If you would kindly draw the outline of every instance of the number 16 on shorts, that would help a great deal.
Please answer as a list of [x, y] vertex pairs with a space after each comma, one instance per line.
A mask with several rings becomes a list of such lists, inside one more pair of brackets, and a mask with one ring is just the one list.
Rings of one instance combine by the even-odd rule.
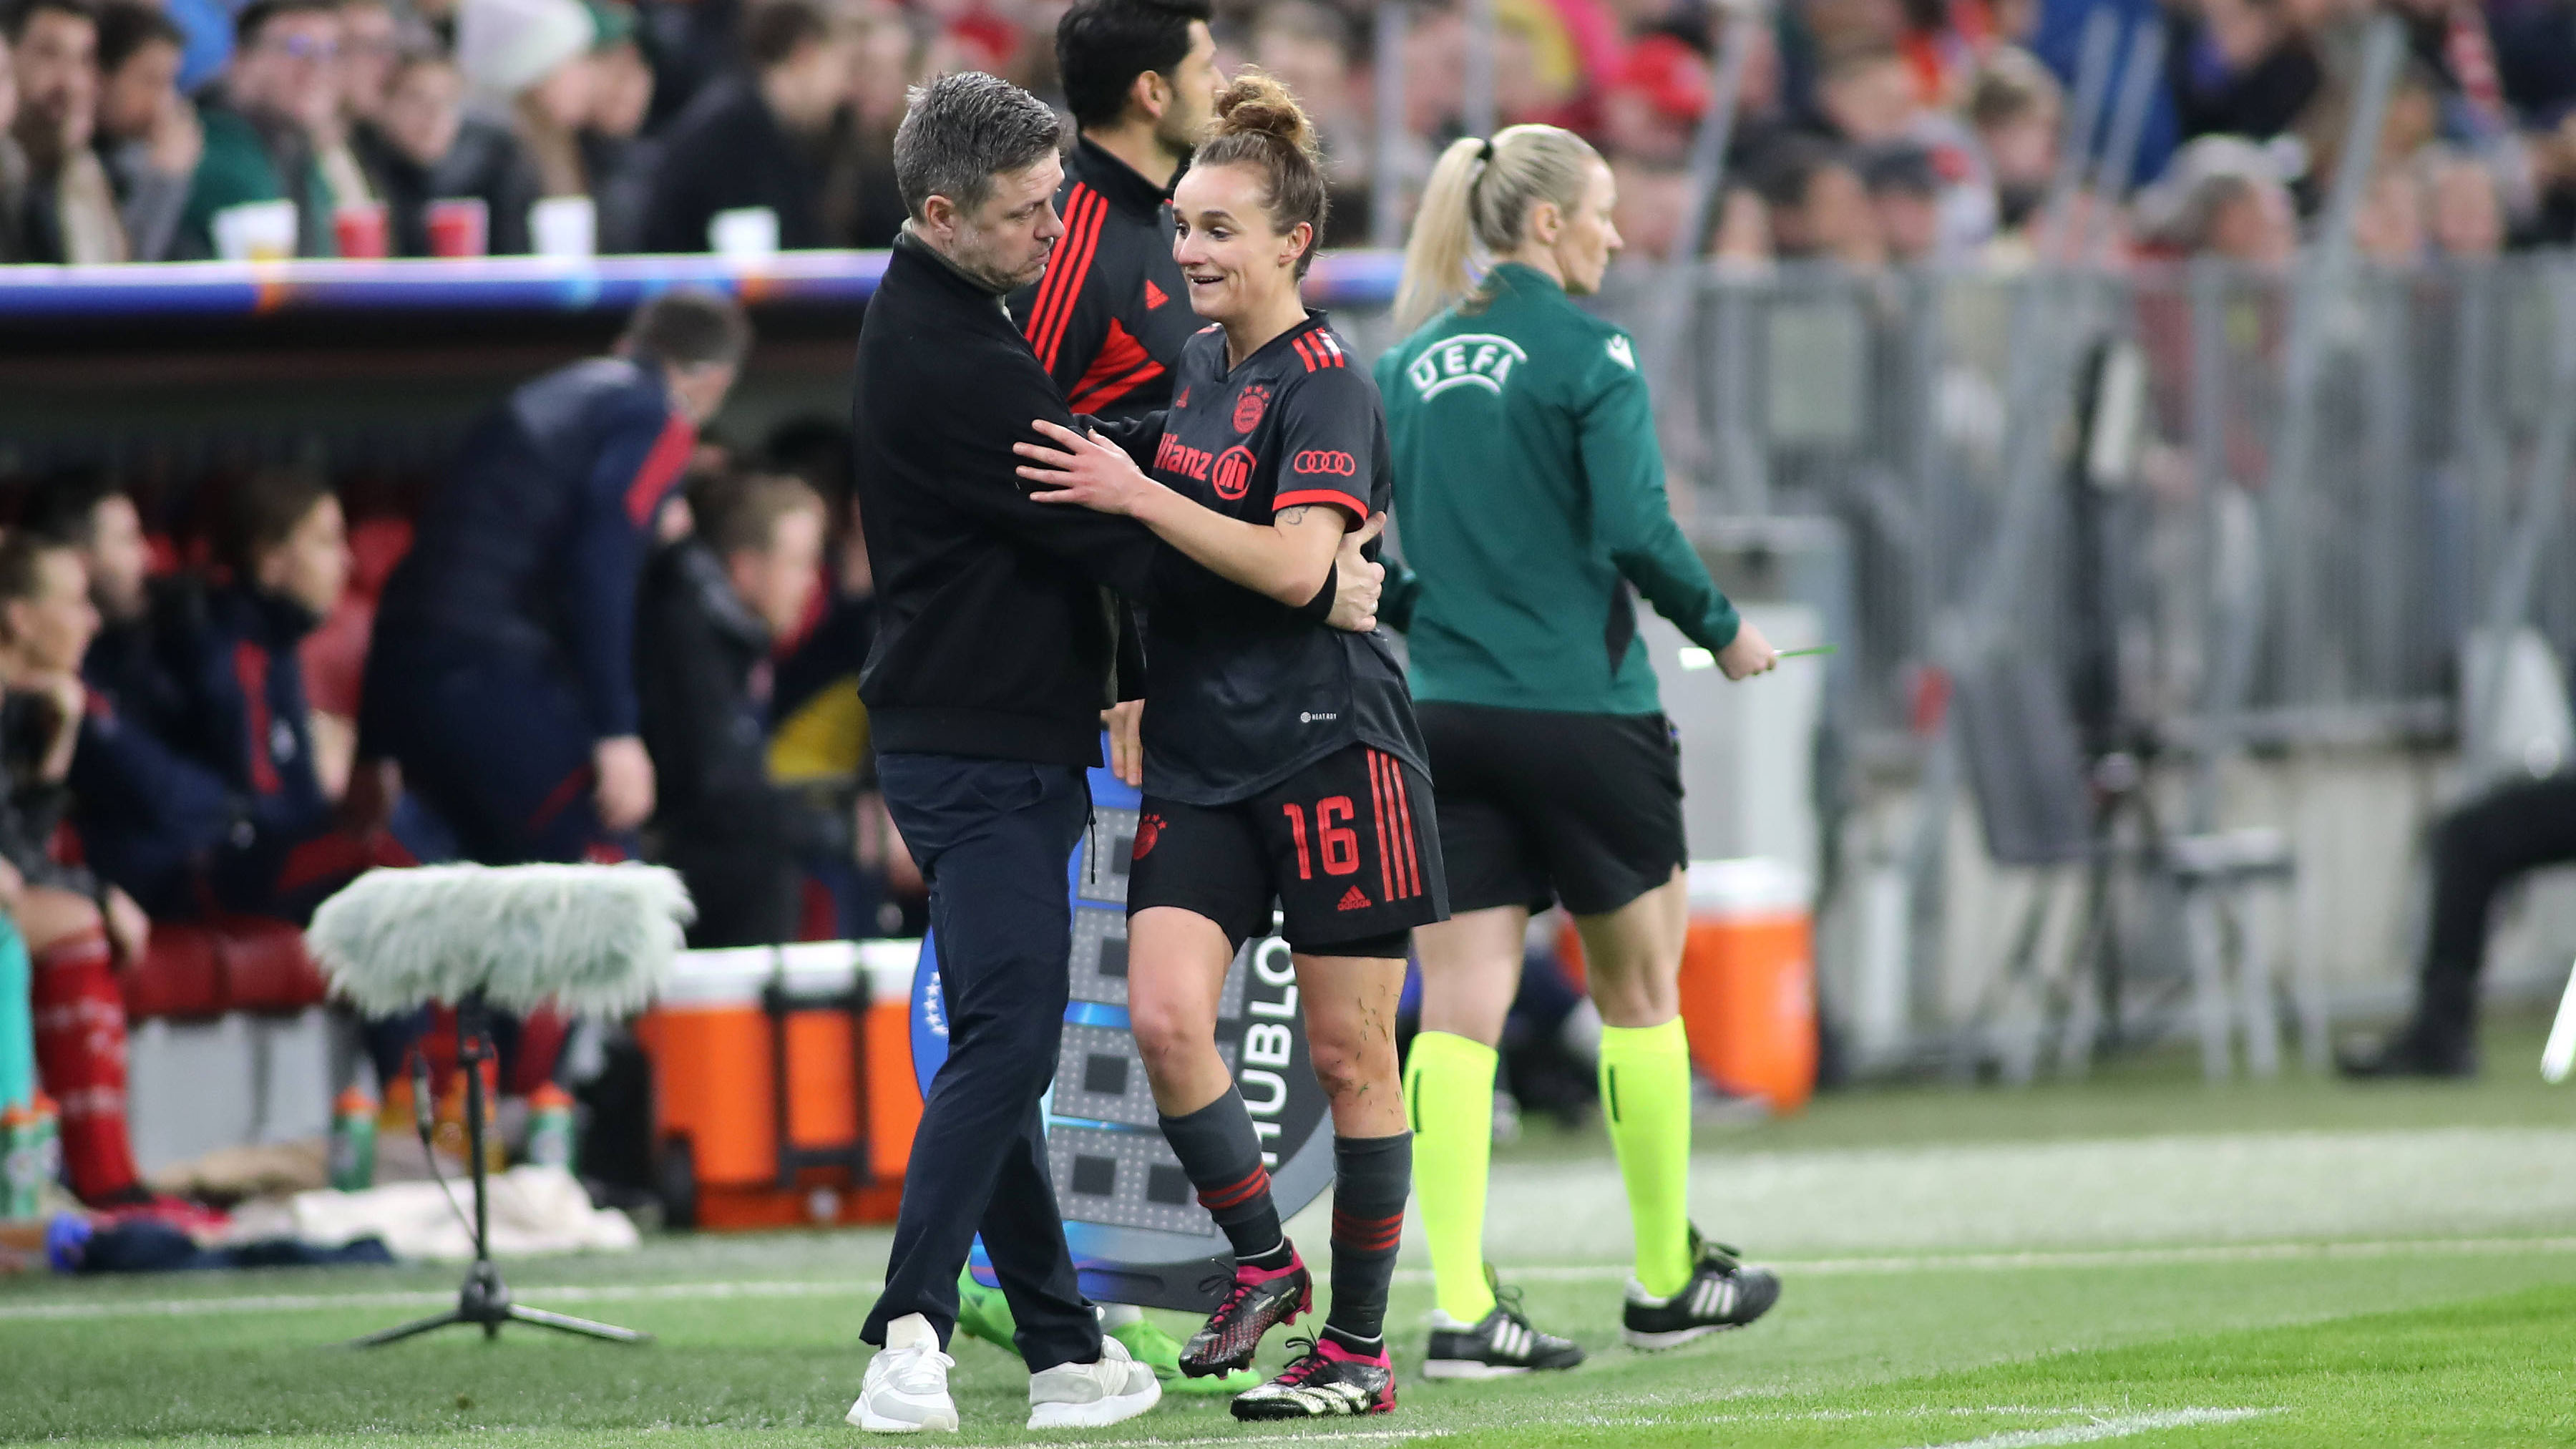
[[1383, 750], [1356, 744], [1316, 762], [1254, 797], [1222, 806], [1196, 806], [1147, 796], [1143, 808], [1152, 829], [1140, 830], [1128, 897], [1130, 912], [1165, 905], [1193, 911], [1218, 923], [1237, 942], [1266, 933], [1274, 900], [1285, 919], [1285, 935], [1293, 950], [1308, 954], [1404, 955], [1404, 932], [1446, 916], [1446, 893], [1429, 782], [1422, 772]]
[[1362, 744], [1326, 758], [1264, 795], [1276, 863], [1276, 888], [1294, 945], [1380, 937], [1445, 917], [1446, 896], [1428, 779], [1392, 754]]

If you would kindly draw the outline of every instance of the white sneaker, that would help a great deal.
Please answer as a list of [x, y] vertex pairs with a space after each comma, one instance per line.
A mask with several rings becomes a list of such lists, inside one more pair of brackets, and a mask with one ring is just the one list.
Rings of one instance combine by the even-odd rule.
[[847, 1414], [847, 1422], [870, 1432], [897, 1433], [933, 1430], [956, 1432], [960, 1421], [947, 1387], [947, 1373], [955, 1361], [940, 1349], [937, 1335], [923, 1315], [911, 1314], [888, 1322], [885, 1347], [869, 1362], [861, 1395]]
[[1031, 1374], [1029, 1430], [1108, 1426], [1145, 1413], [1159, 1402], [1163, 1391], [1150, 1367], [1134, 1361], [1124, 1343], [1104, 1335], [1100, 1360], [1089, 1364], [1065, 1363]]

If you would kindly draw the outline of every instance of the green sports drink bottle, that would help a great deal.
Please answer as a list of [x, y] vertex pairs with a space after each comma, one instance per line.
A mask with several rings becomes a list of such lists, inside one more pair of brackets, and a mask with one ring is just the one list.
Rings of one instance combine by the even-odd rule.
[[341, 1191], [357, 1191], [371, 1188], [375, 1164], [378, 1106], [372, 1097], [355, 1085], [341, 1093], [336, 1102], [329, 1144], [329, 1175], [331, 1186]]
[[556, 1167], [572, 1173], [576, 1167], [576, 1128], [573, 1098], [560, 1087], [547, 1082], [530, 1095], [526, 1160], [532, 1164]]
[[0, 1220], [30, 1220], [36, 1215], [38, 1182], [34, 1132], [35, 1114], [28, 1107], [12, 1105], [0, 1114]]

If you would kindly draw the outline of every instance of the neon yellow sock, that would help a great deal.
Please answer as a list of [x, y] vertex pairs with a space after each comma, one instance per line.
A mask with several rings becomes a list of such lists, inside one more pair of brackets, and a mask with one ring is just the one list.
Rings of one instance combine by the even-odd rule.
[[1471, 1324], [1483, 1318], [1495, 1305], [1485, 1277], [1482, 1243], [1493, 1120], [1493, 1091], [1498, 1055], [1493, 1048], [1454, 1034], [1425, 1031], [1416, 1035], [1409, 1051], [1405, 1089], [1413, 1133], [1413, 1186], [1432, 1260], [1438, 1306], [1454, 1320]]
[[1637, 1281], [1650, 1293], [1667, 1298], [1687, 1285], [1694, 1267], [1690, 1251], [1687, 1191], [1691, 1136], [1691, 1077], [1685, 1029], [1680, 1018], [1649, 1028], [1603, 1027], [1600, 1051], [1600, 1080], [1604, 1113], [1631, 1209]]

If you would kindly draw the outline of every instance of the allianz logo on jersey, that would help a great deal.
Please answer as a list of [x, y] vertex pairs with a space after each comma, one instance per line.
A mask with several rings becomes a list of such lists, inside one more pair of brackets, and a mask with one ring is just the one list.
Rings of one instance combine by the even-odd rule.
[[1472, 334], [1455, 337], [1421, 355], [1407, 368], [1406, 377], [1425, 402], [1457, 387], [1475, 385], [1499, 395], [1513, 368], [1527, 360], [1527, 353], [1511, 339], [1494, 334]]

